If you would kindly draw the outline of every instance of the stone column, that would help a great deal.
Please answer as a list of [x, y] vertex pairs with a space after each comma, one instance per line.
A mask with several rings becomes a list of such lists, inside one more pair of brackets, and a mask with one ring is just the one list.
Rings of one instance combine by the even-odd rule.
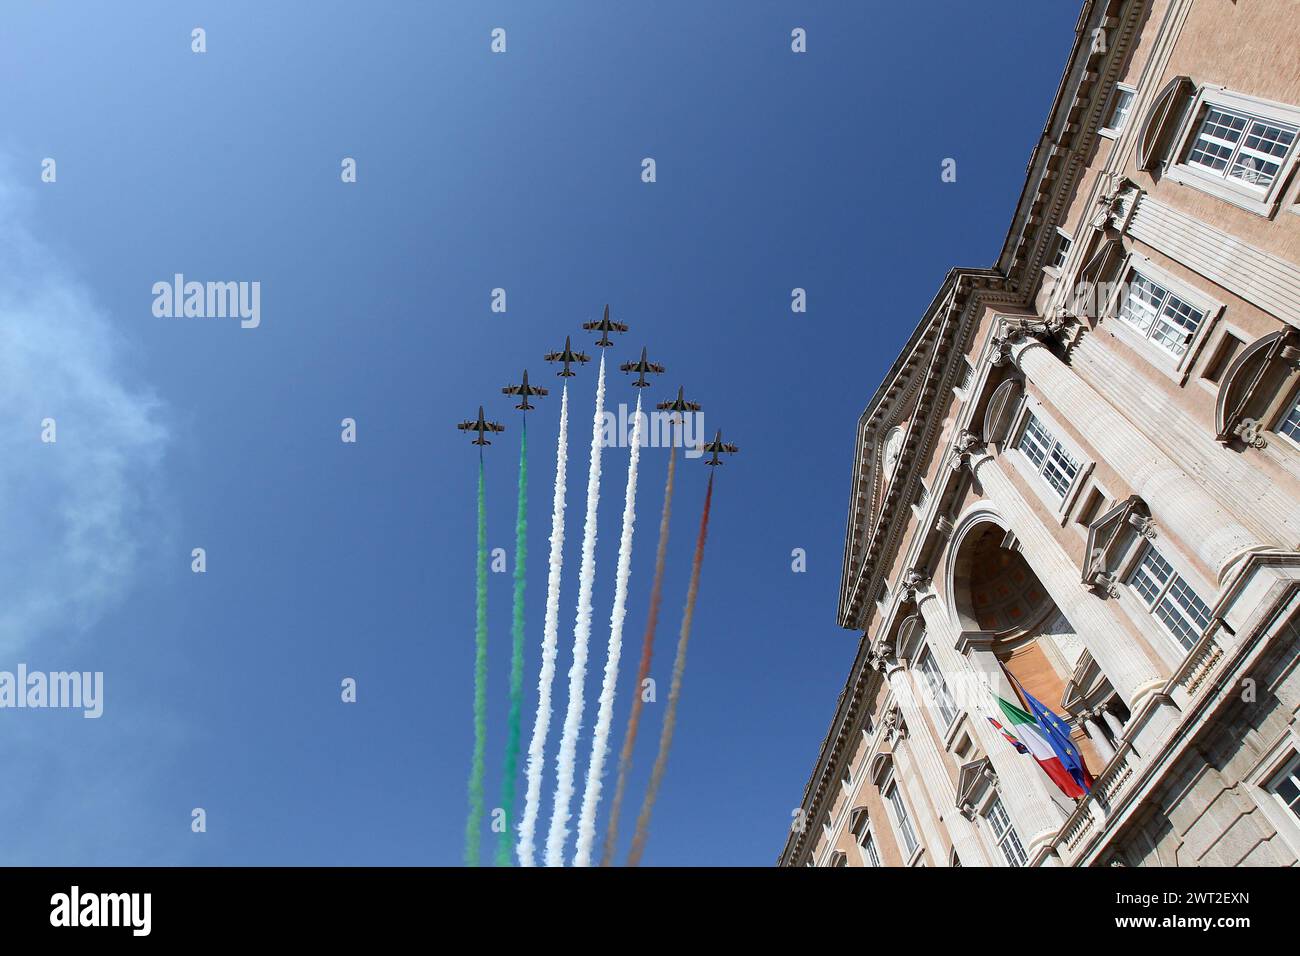
[[[981, 748], [990, 759], [998, 778], [998, 790], [1006, 810], [1031, 859], [1040, 845], [1054, 837], [1064, 822], [1065, 815], [1047, 790], [1051, 783], [1032, 757], [1017, 753], [978, 710], [968, 710], [973, 732]], [[929, 589], [918, 592], [918, 605], [925, 622], [930, 645], [944, 674], [973, 676], [983, 674], [991, 687], [1001, 688], [1002, 677], [999, 665], [991, 652], [985, 650], [978, 666], [957, 650], [959, 631], [950, 621], [935, 592]], [[1010, 697], [1010, 687], [1001, 692]]]
[[[959, 857], [966, 866], [987, 865], [988, 861], [973, 823], [959, 812], [956, 790], [939, 747], [936, 743], [921, 703], [922, 698], [917, 692], [918, 675], [896, 658], [883, 661], [890, 688], [908, 729], [908, 739], [914, 745], [916, 760], [924, 789], [937, 810], [937, 817], [945, 826]], [[950, 861], [945, 851], [942, 861], [936, 858], [936, 865], [948, 866]]]
[[1194, 476], [1215, 499], [1226, 503], [1263, 539], [1288, 550], [1300, 546], [1300, 507], [1285, 486], [1276, 483], [1248, 457], [1219, 445], [1208, 426], [1196, 420], [1179, 405], [1151, 387], [1139, 369], [1117, 359], [1094, 334], [1084, 334], [1074, 349], [1072, 363], [1081, 378], [1103, 386], [1113, 403], [1142, 410], [1142, 417], [1151, 423], [1144, 432], [1175, 463]]
[[1124, 726], [1118, 718], [1109, 707], [1104, 707], [1101, 712], [1103, 718], [1111, 730], [1113, 738], [1118, 741], [1122, 739], [1125, 730]]
[[1150, 658], [1131, 636], [1114, 609], [1082, 584], [1080, 570], [1040, 519], [1033, 506], [1026, 501], [1005, 471], [1006, 464], [979, 450], [970, 454], [970, 465], [977, 481], [1016, 535], [1028, 563], [1058, 608], [1066, 617], [1114, 688], [1128, 704], [1130, 711], [1136, 713], [1140, 702], [1165, 681]]
[[1109, 763], [1115, 755], [1115, 751], [1091, 715], [1083, 717], [1083, 724], [1087, 735], [1096, 749], [1104, 765]]
[[1265, 543], [1236, 520], [1191, 475], [1172, 461], [1124, 416], [1038, 340], [1028, 336], [1011, 346], [1010, 358], [1023, 373], [1078, 430], [1103, 460], [1122, 476], [1145, 501], [1155, 519], [1201, 559], [1221, 583], [1235, 561], [1249, 551], [1265, 547]]

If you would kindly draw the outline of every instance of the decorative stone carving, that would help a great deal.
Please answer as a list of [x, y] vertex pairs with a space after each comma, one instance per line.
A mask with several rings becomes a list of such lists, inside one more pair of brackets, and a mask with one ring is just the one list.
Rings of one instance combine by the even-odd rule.
[[1260, 449], [1267, 447], [1267, 441], [1264, 436], [1266, 430], [1258, 420], [1250, 417], [1245, 417], [1232, 430], [1233, 434], [1240, 438], [1245, 445]]
[[931, 582], [931, 577], [915, 568], [909, 568], [904, 574], [901, 582], [905, 599], [914, 602], [918, 601], [918, 591], [928, 588]]

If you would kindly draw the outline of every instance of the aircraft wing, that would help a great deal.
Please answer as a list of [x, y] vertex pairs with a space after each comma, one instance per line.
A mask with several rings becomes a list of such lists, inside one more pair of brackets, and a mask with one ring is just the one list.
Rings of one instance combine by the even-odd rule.
[[657, 374], [662, 374], [664, 371], [664, 367], [657, 363], [648, 363], [648, 368], [647, 370]]
[[505, 426], [494, 422], [485, 422], [487, 430], [494, 432], [505, 432]]

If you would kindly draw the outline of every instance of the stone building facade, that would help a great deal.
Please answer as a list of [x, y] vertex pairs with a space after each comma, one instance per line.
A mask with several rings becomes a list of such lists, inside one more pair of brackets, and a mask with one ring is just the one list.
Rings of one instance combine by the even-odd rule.
[[[1300, 10], [1294, 0], [1089, 0], [1080, 12], [1074, 45], [998, 260], [991, 269], [953, 269], [862, 415], [857, 430], [838, 617], [841, 626], [860, 634], [860, 647], [780, 858], [782, 866], [1295, 865], [1300, 854], [1300, 206]], [[1017, 700], [1009, 676], [1066, 719], [1096, 781], [1088, 797], [1072, 801], [998, 732], [993, 694]]]

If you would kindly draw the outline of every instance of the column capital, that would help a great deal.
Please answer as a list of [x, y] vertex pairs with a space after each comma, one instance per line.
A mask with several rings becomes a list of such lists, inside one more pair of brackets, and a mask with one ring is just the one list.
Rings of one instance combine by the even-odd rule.
[[996, 367], [1010, 363], [1023, 372], [1019, 358], [1025, 351], [1035, 347], [1046, 347], [1046, 342], [1059, 333], [1065, 326], [1065, 320], [1059, 316], [1052, 316], [1047, 318], [1005, 317], [1001, 320], [1000, 326], [991, 341], [992, 351], [992, 364]]

